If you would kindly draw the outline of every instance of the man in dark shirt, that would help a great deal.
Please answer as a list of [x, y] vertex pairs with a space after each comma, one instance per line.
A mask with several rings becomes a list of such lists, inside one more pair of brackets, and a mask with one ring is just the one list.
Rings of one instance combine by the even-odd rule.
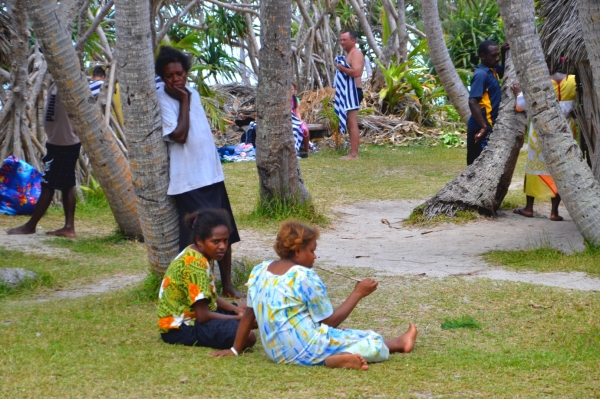
[[497, 117], [501, 98], [501, 90], [499, 80], [503, 76], [504, 66], [500, 64], [500, 54], [504, 60], [505, 53], [509, 48], [508, 43], [504, 43], [501, 48], [493, 41], [488, 40], [481, 43], [478, 49], [478, 54], [482, 61], [476, 68], [471, 83], [469, 106], [472, 114], [467, 124], [467, 165], [472, 164], [486, 145]]

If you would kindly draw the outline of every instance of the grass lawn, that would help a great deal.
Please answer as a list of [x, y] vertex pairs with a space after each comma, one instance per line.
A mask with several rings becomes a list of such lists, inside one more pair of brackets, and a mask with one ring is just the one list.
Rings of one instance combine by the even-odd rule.
[[[361, 302], [343, 326], [374, 330], [388, 337], [401, 334], [412, 320], [420, 330], [413, 354], [392, 356], [389, 362], [372, 364], [368, 372], [275, 365], [268, 360], [259, 344], [239, 358], [212, 359], [209, 349], [170, 346], [161, 342], [156, 327], [156, 305], [141, 284], [131, 289], [74, 299], [39, 302], [35, 299], [57, 289], [72, 289], [105, 277], [144, 272], [148, 268], [143, 244], [122, 239], [113, 232], [115, 225], [106, 206], [97, 203], [78, 207], [76, 223], [81, 235], [75, 240], [47, 239], [46, 244], [55, 250], [51, 254], [35, 255], [0, 248], [0, 266], [18, 266], [33, 270], [43, 277], [39, 283], [19, 291], [0, 293], [0, 398], [157, 398], [276, 398], [299, 397], [309, 398], [550, 397], [581, 398], [600, 397], [600, 318], [600, 292], [584, 292], [517, 283], [481, 279], [397, 277], [380, 278], [379, 290]], [[366, 200], [407, 199], [427, 199], [464, 168], [465, 150], [434, 148], [394, 148], [369, 146], [363, 149], [361, 162], [340, 162], [335, 151], [323, 151], [300, 161], [304, 178], [319, 211], [335, 222], [330, 210], [336, 205]], [[272, 232], [278, 224], [251, 216], [259, 195], [254, 163], [224, 164], [228, 189], [239, 227]], [[598, 274], [599, 252], [583, 253], [572, 261], [555, 254], [504, 252], [485, 255], [488, 261], [513, 267], [540, 270], [583, 270], [576, 267], [585, 263], [585, 272]], [[340, 304], [351, 291], [353, 284], [336, 276], [321, 272], [335, 306]], [[54, 209], [41, 221], [45, 230], [61, 227], [63, 211]], [[27, 219], [0, 216], [0, 228], [12, 227]], [[440, 328], [445, 321], [468, 320], [471, 328]], [[522, 205], [525, 196], [520, 192], [510, 192], [508, 200]], [[369, 275], [369, 270], [342, 269], [342, 273], [357, 276]], [[515, 174], [518, 180], [523, 173], [522, 159]]]

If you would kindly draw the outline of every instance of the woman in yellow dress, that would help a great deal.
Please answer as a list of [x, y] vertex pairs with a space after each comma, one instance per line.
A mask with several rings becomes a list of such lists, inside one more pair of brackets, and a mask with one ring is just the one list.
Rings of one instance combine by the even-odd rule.
[[[529, 125], [528, 150], [528, 157], [526, 165], [526, 170], [524, 186], [527, 202], [525, 208], [517, 208], [512, 212], [527, 217], [533, 217], [533, 206], [535, 198], [550, 198], [552, 204], [550, 218], [553, 221], [562, 221], [563, 219], [558, 212], [558, 208], [561, 200], [555, 183], [551, 175], [543, 156], [540, 144], [539, 139], [531, 121]], [[569, 118], [572, 112], [576, 97], [576, 81], [574, 75], [566, 75], [558, 70], [551, 75], [552, 84], [556, 95], [564, 115]], [[513, 91], [517, 96], [516, 107], [517, 111], [522, 112], [527, 110], [527, 105], [524, 100], [519, 83], [512, 86]], [[571, 120], [571, 127], [574, 134], [575, 130], [574, 125]]]

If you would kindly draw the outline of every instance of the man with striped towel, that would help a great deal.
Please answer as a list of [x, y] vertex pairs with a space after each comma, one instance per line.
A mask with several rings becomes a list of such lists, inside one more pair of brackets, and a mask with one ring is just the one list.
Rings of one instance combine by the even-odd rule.
[[341, 158], [345, 160], [354, 160], [358, 159], [359, 140], [359, 132], [357, 120], [359, 105], [363, 98], [362, 85], [361, 77], [363, 72], [364, 64], [364, 57], [360, 50], [356, 47], [356, 33], [352, 31], [344, 31], [340, 36], [340, 44], [347, 56], [340, 56], [336, 57], [337, 70], [335, 78], [334, 85], [336, 92], [334, 104], [334, 109], [340, 120], [340, 132], [343, 134], [348, 131], [351, 147], [349, 154]]

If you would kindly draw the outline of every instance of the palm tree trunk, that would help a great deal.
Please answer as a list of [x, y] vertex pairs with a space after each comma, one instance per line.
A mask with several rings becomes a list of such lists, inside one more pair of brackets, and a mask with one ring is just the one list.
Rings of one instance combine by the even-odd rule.
[[[594, 90], [596, 98], [596, 104], [600, 104], [600, 3], [596, 0], [577, 0], [577, 4], [579, 19], [581, 25], [582, 33], [592, 73], [594, 85]], [[593, 172], [597, 180], [600, 180], [600, 134], [596, 133], [596, 143], [588, 143], [595, 146], [595, 155], [592, 164]]]
[[90, 159], [94, 175], [104, 190], [109, 204], [119, 228], [129, 237], [142, 237], [137, 210], [137, 198], [134, 192], [128, 161], [122, 153], [105, 122], [100, 108], [91, 96], [86, 77], [81, 70], [77, 56], [70, 37], [60, 22], [60, 13], [57, 7], [57, 3], [40, 0], [26, 0], [25, 3], [31, 20], [33, 29], [44, 52], [49, 71], [55, 79], [61, 99], [85, 151]]
[[173, 198], [167, 195], [169, 180], [169, 162], [166, 142], [162, 138], [162, 122], [154, 80], [154, 63], [149, 4], [147, 0], [116, 0], [116, 31], [118, 38], [116, 49], [118, 64], [118, 79], [120, 83], [121, 103], [123, 107], [124, 125], [128, 137], [130, 165], [135, 189], [138, 199], [138, 212], [151, 267], [157, 274], [163, 274], [171, 261], [178, 253], [178, 215]]
[[406, 6], [404, 0], [397, 0], [398, 20], [398, 50], [400, 57], [398, 61], [400, 63], [407, 61], [408, 35], [406, 29]]
[[310, 196], [303, 182], [295, 151], [291, 120], [291, 85], [292, 81], [291, 50], [291, 0], [263, 0], [261, 4], [261, 42], [259, 80], [257, 91], [257, 167], [259, 176], [261, 201], [268, 205], [270, 201], [276, 199], [302, 203], [310, 201]]
[[429, 51], [432, 62], [446, 92], [450, 101], [454, 106], [466, 125], [471, 115], [468, 103], [469, 94], [458, 74], [451, 60], [444, 38], [438, 10], [437, 0], [422, 0], [421, 7]]
[[507, 38], [510, 42], [516, 68], [526, 101], [529, 106], [529, 113], [538, 134], [543, 154], [563, 200], [573, 220], [584, 237], [591, 245], [600, 246], [600, 187], [583, 158], [582, 153], [573, 138], [571, 130], [561, 111], [548, 76], [548, 72], [538, 35], [536, 31], [534, 13], [534, 5], [532, 0], [498, 0], [499, 6], [504, 20]]
[[442, 214], [454, 216], [458, 210], [476, 210], [487, 215], [495, 215], [508, 190], [517, 161], [520, 148], [522, 147], [526, 128], [526, 115], [515, 112], [515, 98], [510, 88], [511, 84], [517, 81], [511, 57], [507, 60], [505, 68], [504, 83], [502, 87], [502, 99], [497, 120], [494, 126], [490, 141], [479, 157], [458, 176], [445, 186], [432, 198], [424, 204], [423, 214], [430, 218]]

